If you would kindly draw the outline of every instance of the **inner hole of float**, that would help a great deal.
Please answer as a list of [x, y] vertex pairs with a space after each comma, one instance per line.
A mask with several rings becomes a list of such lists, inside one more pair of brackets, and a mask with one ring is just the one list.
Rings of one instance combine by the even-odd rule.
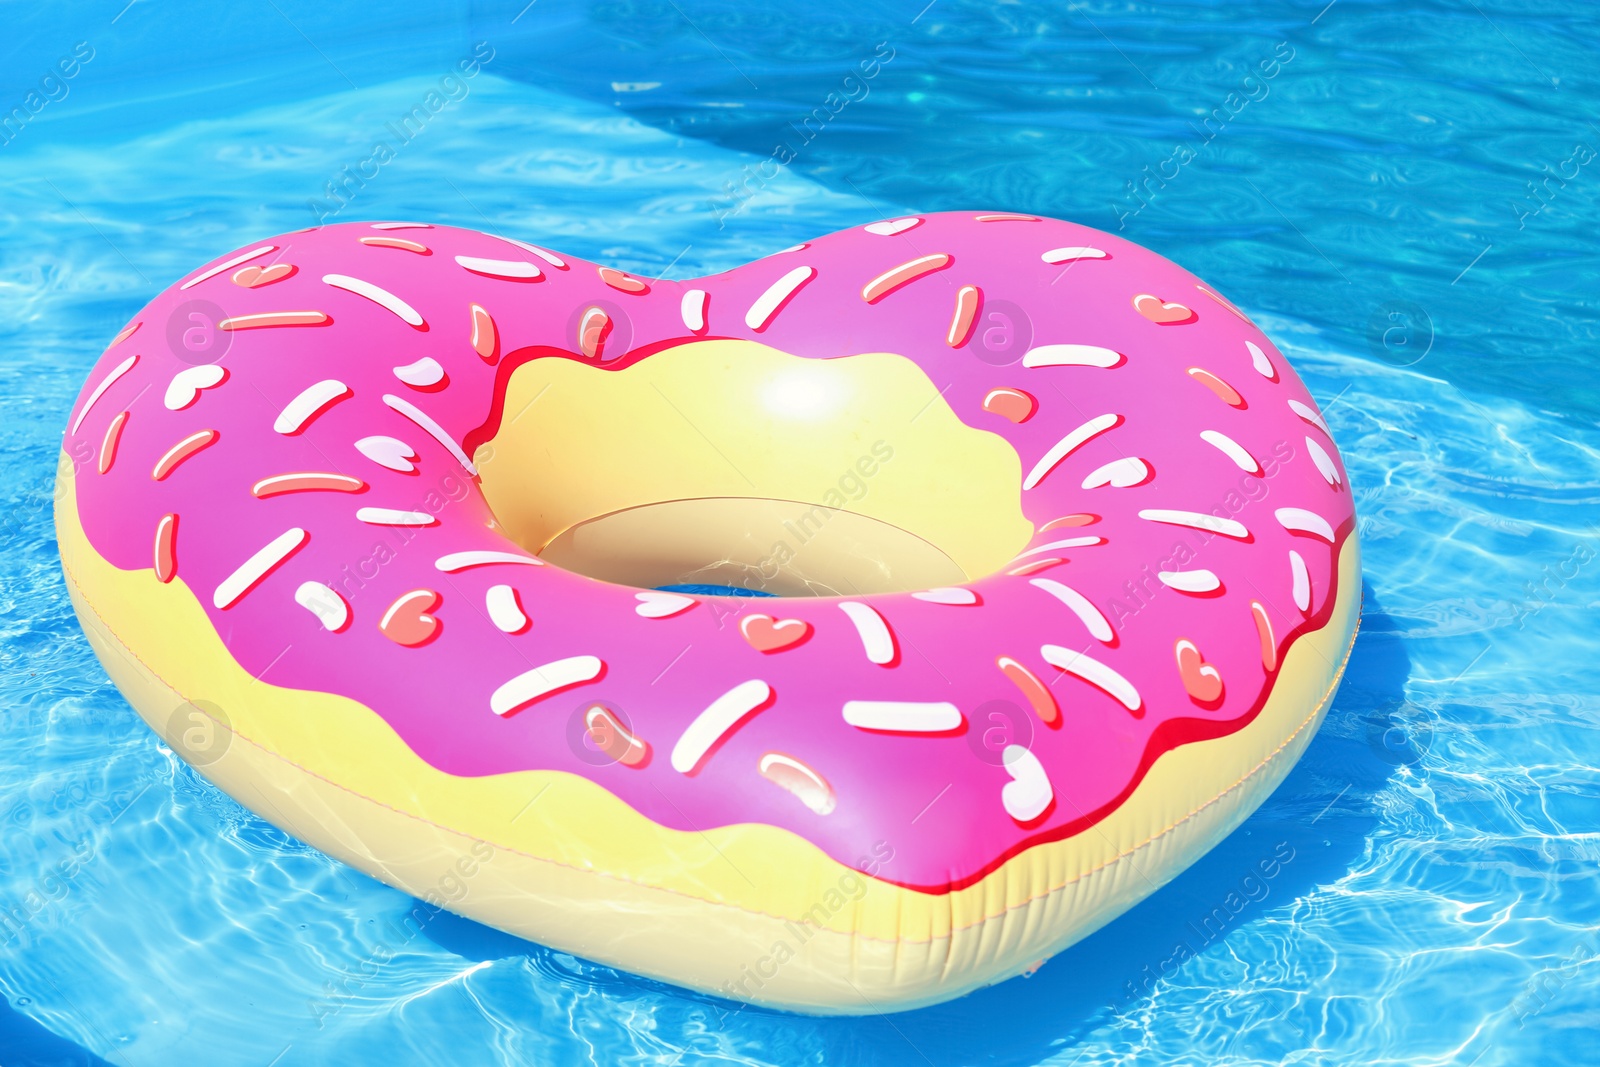
[[483, 493], [505, 535], [554, 565], [600, 580], [639, 588], [690, 591], [703, 595], [850, 596], [917, 590], [964, 583], [1000, 568], [1025, 544], [1033, 529], [1020, 514], [1020, 465], [1014, 451], [1002, 438], [961, 424], [920, 369], [902, 357], [881, 353], [830, 360], [801, 359], [752, 342], [708, 340], [666, 350], [617, 372], [572, 359], [544, 358], [520, 365], [508, 383], [504, 422], [495, 437], [476, 451]]
[[928, 540], [878, 519], [842, 508], [830, 508], [818, 501], [798, 501], [758, 497], [707, 497], [647, 503], [585, 519], [569, 527], [536, 551], [550, 563], [606, 581], [645, 588], [719, 586], [734, 593], [785, 596], [849, 596], [927, 588], [965, 582], [968, 576], [948, 555]]

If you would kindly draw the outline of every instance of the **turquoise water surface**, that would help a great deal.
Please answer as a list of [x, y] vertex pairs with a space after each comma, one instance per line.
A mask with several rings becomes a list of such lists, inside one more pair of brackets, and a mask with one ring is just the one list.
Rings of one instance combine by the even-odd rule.
[[[0, 1065], [599, 1064], [1586, 1064], [1600, 1061], [1600, 226], [1600, 11], [1579, 2], [1029, 3], [747, 4], [680, 1], [215, 5], [118, 1], [6, 7], [0, 80], [0, 562]], [[816, 1020], [689, 995], [423, 908], [420, 934], [398, 925], [419, 904], [292, 840], [226, 798], [156, 740], [109, 683], [74, 620], [59, 570], [50, 513], [54, 457], [79, 384], [111, 335], [149, 298], [201, 262], [253, 239], [328, 219], [419, 218], [501, 232], [654, 276], [712, 273], [830, 230], [903, 213], [976, 207], [1044, 213], [1123, 233], [1206, 277], [1250, 312], [1290, 356], [1334, 427], [1356, 492], [1365, 552], [1366, 616], [1344, 686], [1306, 758], [1262, 809], [1194, 869], [1037, 973], [942, 1006], [889, 1017]], [[392, 128], [433, 90], [447, 102], [403, 140]], [[487, 56], [474, 78], [442, 81], [462, 58]], [[1220, 932], [1200, 919], [1244, 894]], [[1269, 856], [1281, 861], [1272, 880], [1243, 882]]]

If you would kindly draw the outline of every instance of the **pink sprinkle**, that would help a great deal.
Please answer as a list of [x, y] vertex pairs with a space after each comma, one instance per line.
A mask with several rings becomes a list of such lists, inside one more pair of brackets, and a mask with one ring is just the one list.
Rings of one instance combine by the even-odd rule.
[[605, 284], [621, 292], [632, 294], [643, 294], [649, 292], [649, 286], [646, 282], [610, 267], [597, 267], [598, 272], [601, 279]]
[[417, 242], [401, 238], [375, 237], [363, 237], [359, 239], [362, 244], [371, 247], [389, 248], [409, 251], [421, 255], [431, 255], [431, 249]]
[[591, 307], [585, 311], [579, 324], [578, 339], [580, 350], [585, 357], [595, 358], [602, 349], [611, 324], [609, 317], [603, 309], [596, 307]]
[[968, 285], [963, 287], [957, 292], [955, 308], [947, 335], [947, 344], [954, 349], [964, 345], [970, 337], [975, 324], [981, 298], [981, 291], [977, 286]]
[[98, 464], [98, 473], [103, 474], [108, 472], [115, 460], [118, 444], [125, 424], [129, 416], [129, 412], [125, 410], [115, 416], [108, 426], [99, 455]]
[[137, 320], [122, 329], [107, 346], [108, 350], [125, 340], [137, 331], [142, 323]]
[[361, 492], [367, 485], [360, 479], [335, 473], [313, 472], [302, 472], [274, 476], [262, 479], [253, 486], [252, 493], [256, 498], [265, 498], [282, 494], [307, 491]]
[[215, 443], [219, 438], [218, 430], [206, 429], [190, 435], [181, 440], [166, 452], [156, 463], [151, 474], [152, 479], [158, 481], [164, 480], [176, 467], [192, 456]]
[[471, 344], [475, 351], [483, 358], [492, 364], [496, 358], [498, 350], [498, 335], [496, 325], [491, 315], [481, 306], [475, 303], [470, 305], [471, 319]]
[[217, 325], [219, 329], [227, 331], [284, 326], [317, 326], [326, 324], [332, 321], [328, 315], [319, 311], [285, 311], [253, 314], [226, 318]]
[[863, 300], [871, 304], [910, 282], [927, 274], [948, 267], [953, 258], [943, 252], [920, 257], [897, 266], [873, 279], [864, 286], [861, 292]]
[[155, 534], [153, 554], [154, 569], [158, 580], [164, 583], [169, 583], [176, 573], [175, 540], [178, 516], [174, 514], [166, 514], [158, 523]]

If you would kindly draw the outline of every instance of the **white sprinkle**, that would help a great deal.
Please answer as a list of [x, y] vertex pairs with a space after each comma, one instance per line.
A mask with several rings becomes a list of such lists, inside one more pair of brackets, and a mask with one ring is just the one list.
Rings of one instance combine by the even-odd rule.
[[374, 525], [397, 526], [430, 526], [437, 524], [437, 519], [425, 512], [421, 512], [377, 507], [362, 507], [357, 510], [356, 516], [359, 521]]
[[432, 357], [424, 357], [408, 365], [393, 368], [393, 372], [397, 378], [405, 384], [418, 388], [427, 388], [437, 384], [445, 378], [445, 372], [441, 365]]
[[781, 305], [817, 273], [810, 266], [801, 266], [790, 271], [777, 280], [753, 303], [745, 317], [745, 324], [752, 330], [761, 330]]
[[165, 408], [172, 411], [182, 410], [195, 402], [201, 390], [215, 386], [225, 378], [226, 373], [222, 367], [213, 364], [188, 367], [174, 375], [165, 392], [163, 400]]
[[1239, 539], [1247, 539], [1250, 535], [1248, 529], [1238, 521], [1209, 514], [1178, 510], [1160, 509], [1145, 509], [1138, 513], [1139, 517], [1147, 520], [1166, 524], [1190, 527]]
[[378, 230], [426, 229], [427, 228], [433, 228], [432, 224], [400, 222], [371, 223], [371, 228]]
[[213, 605], [220, 610], [228, 608], [271, 571], [307, 542], [309, 535], [306, 530], [292, 527], [255, 553], [221, 583], [214, 592]]
[[1041, 647], [1041, 656], [1053, 666], [1092, 684], [1109, 694], [1130, 711], [1138, 711], [1143, 701], [1134, 686], [1113, 669], [1081, 653], [1060, 646], [1047, 644]]
[[410, 473], [416, 469], [417, 454], [410, 446], [395, 438], [383, 435], [375, 435], [362, 438], [355, 442], [356, 449], [369, 459], [386, 468], [404, 473]]
[[538, 279], [544, 275], [535, 264], [523, 261], [500, 260], [457, 255], [455, 259], [458, 265], [477, 274], [512, 279]]
[[95, 388], [86, 401], [83, 408], [71, 426], [71, 432], [76, 434], [84, 419], [95, 404], [109, 388], [113, 384], [133, 368], [140, 356], [132, 354], [110, 372]]
[[849, 701], [843, 705], [843, 716], [846, 723], [859, 729], [915, 733], [943, 732], [958, 729], [965, 719], [956, 705], [945, 702]]
[[318, 618], [327, 631], [335, 632], [343, 628], [349, 620], [349, 608], [342, 596], [335, 590], [320, 582], [306, 581], [299, 586], [294, 595], [295, 601]]
[[918, 217], [909, 217], [899, 219], [876, 222], [863, 227], [866, 232], [881, 236], [893, 236], [915, 227], [921, 223], [922, 219]]
[[207, 270], [179, 286], [179, 290], [186, 290], [198, 284], [245, 262], [275, 250], [277, 246], [265, 245], [241, 254], [225, 262]]
[[1025, 551], [1017, 555], [1014, 559], [1020, 559], [1043, 553], [1098, 545], [1104, 543], [1104, 539], [1097, 536], [1080, 536], [1051, 542]]
[[1032, 489], [1059, 463], [1085, 442], [1117, 425], [1122, 418], [1118, 415], [1108, 413], [1092, 419], [1076, 428], [1064, 437], [1043, 456], [1035, 465], [1023, 483], [1023, 490]]
[[1292, 575], [1292, 595], [1297, 608], [1304, 613], [1309, 611], [1311, 595], [1309, 572], [1304, 559], [1297, 551], [1289, 550], [1289, 559]]
[[476, 476], [477, 472], [471, 460], [449, 434], [429, 416], [403, 398], [390, 394], [385, 394], [382, 398], [384, 403], [416, 424], [450, 452], [467, 473]]
[[896, 653], [894, 638], [886, 622], [878, 611], [865, 604], [857, 602], [843, 602], [838, 606], [852, 621], [862, 642], [867, 658], [875, 664], [886, 665], [894, 661]]
[[1176, 572], [1170, 571], [1160, 571], [1157, 577], [1167, 586], [1181, 592], [1190, 593], [1205, 593], [1214, 591], [1221, 587], [1221, 581], [1214, 572], [1206, 569]]
[[[816, 814], [825, 816], [835, 810], [837, 800], [832, 789], [818, 773], [795, 758], [777, 752], [768, 752], [758, 760], [758, 771], [769, 780], [788, 790]], [[799, 777], [797, 780], [781, 774], [775, 776], [772, 770], [776, 767], [784, 769]]]
[[1218, 431], [1206, 430], [1200, 433], [1201, 438], [1221, 451], [1242, 470], [1248, 473], [1258, 473], [1261, 468], [1253, 456], [1233, 439]]
[[890, 269], [867, 282], [861, 290], [861, 297], [869, 303], [875, 303], [887, 295], [914, 280], [948, 265], [952, 260], [947, 253], [935, 253], [915, 258]]
[[1331, 437], [1331, 432], [1323, 418], [1316, 410], [1294, 399], [1290, 399], [1286, 402], [1293, 412], [1302, 419], [1320, 429]]
[[415, 327], [424, 326], [424, 321], [421, 315], [407, 303], [388, 291], [369, 282], [339, 274], [328, 274], [323, 276], [322, 281], [329, 285], [368, 299], [394, 314], [408, 324]]
[[511, 585], [499, 584], [488, 588], [486, 595], [486, 608], [492, 622], [502, 633], [513, 634], [519, 633], [529, 625], [529, 620], [520, 606], [517, 592]]
[[1341, 484], [1341, 478], [1334, 462], [1326, 450], [1317, 442], [1309, 436], [1305, 438], [1305, 443], [1316, 467], [1331, 487], [1336, 487]]
[[1134, 487], [1146, 480], [1150, 475], [1149, 467], [1144, 460], [1134, 457], [1124, 457], [1110, 462], [1094, 470], [1083, 479], [1082, 488], [1093, 489], [1109, 485], [1118, 488]]
[[567, 265], [565, 261], [553, 253], [540, 247], [515, 239], [501, 236], [500, 239], [535, 255], [557, 269], [566, 269]]
[[690, 289], [684, 293], [681, 302], [681, 317], [686, 328], [693, 332], [697, 332], [706, 328], [706, 314], [708, 295], [704, 289]]
[[1107, 258], [1107, 253], [1097, 248], [1082, 246], [1068, 246], [1045, 251], [1040, 258], [1046, 263], [1054, 265], [1080, 259], [1092, 259]]
[[1104, 368], [1116, 367], [1122, 360], [1122, 355], [1114, 350], [1096, 346], [1077, 344], [1055, 344], [1032, 348], [1023, 356], [1023, 365], [1028, 368], [1037, 368], [1055, 366], [1086, 366]]
[[1312, 534], [1325, 540], [1331, 544], [1335, 539], [1335, 533], [1331, 524], [1321, 516], [1303, 508], [1280, 508], [1275, 511], [1276, 518], [1284, 528], [1292, 532]]
[[292, 435], [297, 433], [309, 422], [331, 404], [352, 395], [352, 390], [342, 382], [335, 379], [327, 379], [309, 386], [288, 403], [273, 423], [273, 430], [284, 435]]
[[678, 614], [694, 606], [697, 602], [693, 597], [657, 591], [647, 591], [634, 594], [639, 602], [634, 611], [641, 617], [652, 619], [667, 618]]
[[436, 569], [446, 573], [452, 573], [476, 566], [492, 564], [521, 564], [543, 566], [544, 561], [536, 557], [511, 552], [488, 550], [472, 550], [447, 554], [438, 558], [435, 563]]
[[1032, 821], [1044, 812], [1053, 800], [1053, 790], [1045, 770], [1036, 755], [1022, 745], [1010, 744], [1002, 752], [1002, 764], [1013, 779], [1002, 788], [1001, 797], [1004, 808], [1013, 819], [1021, 823]]
[[1246, 341], [1246, 347], [1250, 353], [1255, 370], [1267, 379], [1275, 381], [1277, 377], [1275, 369], [1271, 361], [1261, 348], [1252, 342]]
[[675, 744], [669, 759], [673, 768], [683, 774], [688, 774], [695, 770], [716, 742], [743, 719], [770, 698], [772, 692], [767, 683], [759, 680], [751, 680], [740, 684], [716, 699], [691, 722]]
[[1074, 612], [1096, 639], [1107, 643], [1113, 640], [1114, 634], [1111, 625], [1101, 612], [1080, 592], [1060, 582], [1047, 578], [1030, 579], [1030, 584], [1052, 595]]
[[933, 589], [911, 593], [913, 597], [931, 603], [959, 606], [965, 606], [977, 603], [977, 595], [969, 589], [958, 587], [941, 587]]
[[597, 678], [603, 669], [603, 662], [593, 655], [581, 655], [551, 662], [518, 675], [497, 688], [491, 696], [490, 705], [495, 715], [504, 716], [531, 702], [560, 689]]

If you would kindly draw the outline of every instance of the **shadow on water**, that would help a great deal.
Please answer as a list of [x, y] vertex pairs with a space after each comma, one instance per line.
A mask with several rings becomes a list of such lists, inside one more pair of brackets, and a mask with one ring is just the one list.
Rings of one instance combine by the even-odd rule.
[[[1029, 979], [1018, 978], [943, 1005], [885, 1018], [814, 1019], [802, 1024], [862, 1062], [905, 1056], [908, 1040], [935, 1066], [971, 1062], [1032, 1062], [1098, 1028], [1116, 1014], [1139, 1010], [1164, 971], [1170, 974], [1187, 957], [1212, 950], [1251, 921], [1345, 874], [1376, 822], [1368, 800], [1399, 767], [1422, 758], [1432, 732], [1404, 699], [1411, 665], [1399, 631], [1365, 582], [1363, 623], [1343, 680], [1323, 727], [1283, 784], [1242, 826], [1180, 876], [1103, 929], [1056, 957]], [[441, 947], [472, 961], [528, 956], [536, 969], [599, 985], [623, 996], [660, 990], [673, 997], [684, 994], [577, 960], [575, 969], [555, 965], [565, 957], [444, 911], [424, 927], [424, 934]], [[763, 1029], [790, 1016], [716, 1002], [726, 1030]], [[1008, 1055], [995, 1061], [995, 1020], [1005, 1019]]]
[[[891, 1031], [874, 1037], [887, 1050], [910, 1039], [936, 1066], [986, 1058], [991, 1062], [1030, 1062], [1099, 1028], [1116, 1014], [1139, 1011], [1164, 972], [1171, 974], [1189, 956], [1210, 951], [1254, 919], [1342, 876], [1363, 851], [1365, 839], [1377, 823], [1368, 800], [1400, 765], [1421, 757], [1429, 732], [1412, 728], [1405, 716], [1405, 688], [1411, 665], [1401, 637], [1365, 581], [1363, 622], [1342, 683], [1320, 731], [1282, 785], [1245, 823], [1185, 872], [1106, 927], [1048, 962], [1030, 979], [1015, 979], [947, 1004], [895, 1017], [904, 1038]], [[996, 1018], [1006, 1019], [1008, 1057], [994, 1061], [992, 1026]]]
[[86, 1049], [57, 1035], [30, 1017], [16, 1010], [8, 1000], [0, 999], [0, 1063], [7, 1067], [112, 1067], [107, 1062]]

